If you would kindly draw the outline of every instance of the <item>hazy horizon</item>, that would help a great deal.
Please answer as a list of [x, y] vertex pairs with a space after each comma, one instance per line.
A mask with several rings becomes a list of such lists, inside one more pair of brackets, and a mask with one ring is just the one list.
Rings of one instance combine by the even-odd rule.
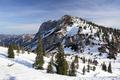
[[37, 32], [40, 26], [40, 24], [44, 22], [45, 21], [58, 19], [64, 15], [66, 14], [74, 16], [80, 17], [93, 22], [100, 25], [107, 26], [120, 29], [120, 8], [120, 4], [119, 6], [120, 1], [118, 0], [91, 0], [93, 1], [87, 0], [13, 0], [15, 1], [7, 0], [0, 0], [0, 34], [25, 34], [29, 33], [32, 34]]

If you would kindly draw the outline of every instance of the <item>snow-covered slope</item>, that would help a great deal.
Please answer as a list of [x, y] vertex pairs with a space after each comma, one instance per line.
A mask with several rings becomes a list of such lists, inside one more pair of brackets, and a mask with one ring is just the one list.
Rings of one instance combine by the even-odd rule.
[[[86, 67], [87, 63], [83, 64], [81, 60], [79, 58], [79, 67], [77, 71], [77, 75], [76, 77], [72, 77], [60, 75], [53, 73], [55, 74], [50, 74], [46, 73], [46, 70], [36, 70], [33, 68], [32, 69], [32, 65], [34, 62], [36, 55], [33, 53], [28, 54], [26, 51], [24, 54], [20, 53], [19, 54], [14, 51], [16, 55], [15, 54], [15, 59], [11, 59], [7, 58], [7, 48], [1, 47], [0, 48], [0, 80], [120, 80], [120, 55], [117, 56], [117, 60], [111, 60], [104, 58], [101, 57], [96, 59], [99, 63], [97, 67], [96, 71], [90, 71], [90, 73], [87, 73], [86, 71], [86, 75], [82, 75], [82, 69], [85, 64]], [[112, 63], [112, 67], [113, 73], [112, 74], [107, 72], [105, 72], [101, 70], [101, 66], [99, 65], [104, 61], [108, 66], [108, 62], [112, 61], [110, 62]], [[45, 62], [46, 63], [42, 66], [46, 69], [49, 61], [51, 59], [48, 57], [44, 57]], [[84, 57], [93, 59], [94, 58], [93, 54], [92, 56], [88, 54], [80, 54], [79, 57], [86, 56]], [[71, 57], [75, 56], [73, 55], [69, 56], [66, 57], [66, 58], [69, 63], [70, 61], [71, 63], [72, 59]], [[64, 50], [68, 50], [70, 49], [66, 49]]]

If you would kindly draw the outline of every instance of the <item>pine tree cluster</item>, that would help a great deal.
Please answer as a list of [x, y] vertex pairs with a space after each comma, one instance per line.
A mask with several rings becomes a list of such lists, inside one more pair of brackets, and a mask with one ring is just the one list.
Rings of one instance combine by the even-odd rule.
[[107, 69], [107, 67], [104, 61], [102, 65], [102, 70], [107, 71], [110, 73], [112, 73], [111, 61], [109, 64]]

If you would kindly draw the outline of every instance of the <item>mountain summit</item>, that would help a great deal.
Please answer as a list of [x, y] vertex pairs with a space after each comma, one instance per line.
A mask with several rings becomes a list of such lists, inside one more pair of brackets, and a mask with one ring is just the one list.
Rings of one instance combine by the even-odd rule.
[[105, 53], [109, 54], [112, 53], [116, 53], [120, 52], [120, 30], [106, 27], [99, 25], [98, 25], [94, 23], [83, 19], [78, 17], [74, 17], [69, 15], [65, 15], [58, 20], [50, 21], [52, 20], [43, 23], [40, 27], [39, 30], [30, 44], [25, 47], [26, 49], [30, 48], [33, 52], [36, 49], [37, 45], [37, 40], [39, 33], [42, 37], [43, 41], [44, 46], [43, 44], [45, 50], [50, 51], [54, 50], [57, 46], [58, 43], [60, 43], [64, 45], [65, 49], [71, 49], [72, 51], [79, 52], [83, 52], [87, 51], [89, 53], [96, 51], [100, 54], [101, 53]]

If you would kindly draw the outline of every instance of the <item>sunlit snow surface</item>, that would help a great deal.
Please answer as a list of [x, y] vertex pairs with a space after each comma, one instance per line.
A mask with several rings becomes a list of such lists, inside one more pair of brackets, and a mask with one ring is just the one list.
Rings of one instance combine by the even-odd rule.
[[[50, 58], [46, 57], [44, 57], [45, 63], [43, 66], [45, 70], [34, 70], [36, 69], [32, 68], [32, 65], [34, 62], [36, 55], [33, 53], [28, 54], [26, 51], [24, 54], [20, 54], [16, 53], [15, 59], [8, 59], [7, 56], [7, 48], [1, 47], [0, 48], [0, 80], [120, 80], [120, 56], [119, 54], [116, 61], [112, 60], [107, 60], [109, 59], [103, 58], [97, 59], [99, 63], [97, 67], [96, 66], [97, 70], [95, 72], [91, 71], [89, 72], [91, 73], [87, 73], [86, 71], [86, 75], [82, 75], [82, 69], [84, 65], [88, 65], [86, 64], [88, 63], [84, 64], [83, 64], [81, 60], [79, 60], [79, 67], [77, 71], [77, 76], [75, 77], [66, 76], [60, 75], [53, 73], [55, 74], [50, 74], [46, 73], [46, 69], [49, 61], [50, 61]], [[106, 62], [107, 66], [110, 61], [111, 61], [112, 65], [112, 67], [113, 73], [111, 74], [107, 72], [102, 71], [101, 68], [101, 64], [103, 61]], [[85, 56], [87, 58], [93, 58], [93, 56], [89, 55], [84, 53], [79, 55], [80, 57]], [[74, 58], [71, 57], [73, 56], [69, 56], [65, 58], [67, 59], [65, 60], [67, 60], [69, 64]], [[70, 49], [68, 48], [64, 49], [70, 52]], [[8, 66], [11, 65], [13, 66]]]
[[67, 29], [67, 33], [65, 33], [69, 36], [73, 36], [78, 33], [79, 28], [78, 25], [79, 24], [73, 24], [72, 26], [68, 26]]

